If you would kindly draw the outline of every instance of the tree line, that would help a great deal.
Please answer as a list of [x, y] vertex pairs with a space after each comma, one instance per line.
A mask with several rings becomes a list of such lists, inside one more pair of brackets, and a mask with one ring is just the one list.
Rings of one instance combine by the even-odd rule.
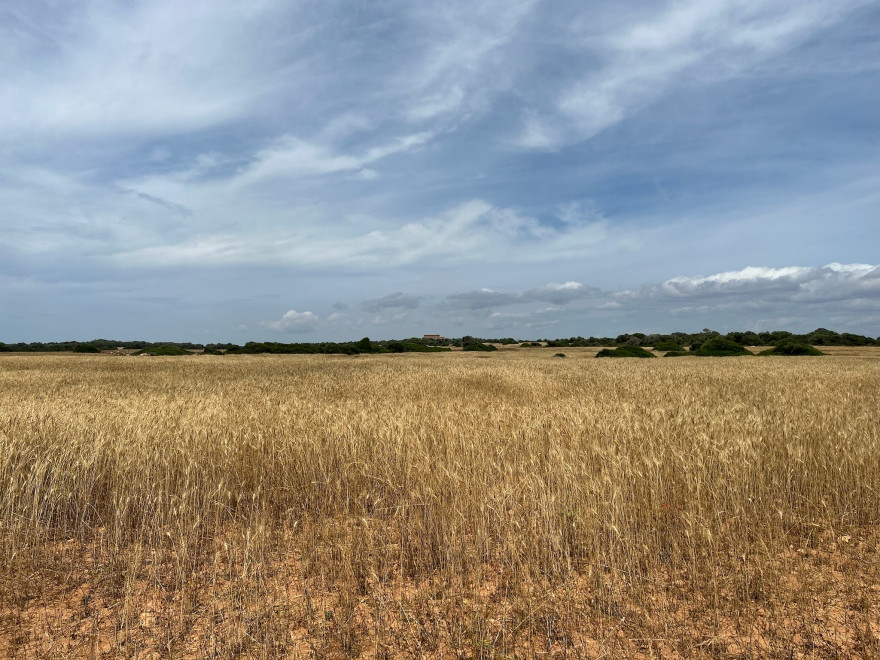
[[676, 332], [668, 334], [627, 333], [612, 337], [578, 337], [548, 339], [481, 338], [470, 336], [435, 339], [413, 338], [398, 340], [371, 340], [366, 337], [358, 341], [346, 342], [315, 342], [293, 343], [271, 342], [248, 342], [242, 345], [231, 343], [215, 343], [126, 341], [99, 339], [82, 342], [77, 341], [0, 343], [0, 352], [97, 352], [121, 349], [157, 354], [169, 354], [196, 351], [214, 354], [351, 354], [449, 351], [453, 347], [460, 347], [468, 351], [490, 351], [495, 349], [495, 344], [507, 345], [563, 347], [604, 347], [627, 346], [656, 347], [660, 345], [699, 346], [714, 338], [721, 338], [746, 346], [760, 346], [775, 345], [785, 340], [816, 346], [880, 346], [880, 339], [851, 333], [840, 333], [824, 328], [819, 328], [809, 333], [799, 334], [781, 330], [765, 332], [735, 331], [724, 334], [706, 328], [697, 333]]

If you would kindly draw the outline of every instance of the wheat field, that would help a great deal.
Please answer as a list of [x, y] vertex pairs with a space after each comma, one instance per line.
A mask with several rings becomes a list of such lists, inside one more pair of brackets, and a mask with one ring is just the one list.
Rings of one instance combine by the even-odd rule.
[[566, 349], [567, 358], [555, 358], [553, 348], [474, 353], [337, 356], [202, 356], [158, 358], [55, 355], [0, 356], [0, 658], [439, 658], [878, 657], [879, 484], [878, 349], [847, 349], [822, 358], [680, 358], [672, 360], [594, 360], [595, 349]]

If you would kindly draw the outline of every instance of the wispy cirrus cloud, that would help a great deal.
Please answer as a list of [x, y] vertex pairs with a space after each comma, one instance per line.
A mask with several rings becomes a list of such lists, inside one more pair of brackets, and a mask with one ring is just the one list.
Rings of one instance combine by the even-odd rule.
[[[599, 245], [605, 236], [604, 228], [596, 224], [569, 225], [559, 228], [519, 214], [513, 209], [497, 208], [482, 200], [470, 200], [434, 217], [406, 223], [396, 228], [371, 230], [367, 233], [354, 234], [331, 229], [318, 232], [313, 229], [287, 230], [286, 236], [240, 236], [235, 234], [217, 235], [178, 243], [138, 248], [122, 252], [116, 257], [120, 262], [130, 265], [159, 265], [276, 263], [308, 267], [324, 267], [344, 265], [349, 268], [370, 269], [428, 261], [435, 263], [453, 263], [506, 260], [518, 253], [525, 262], [558, 259], [554, 246], [567, 242], [567, 249], [583, 251]], [[566, 291], [552, 293], [549, 289], [545, 295], [566, 296]], [[544, 249], [536, 250], [536, 245], [544, 245]]]
[[[650, 7], [644, 19], [620, 24], [603, 34], [597, 34], [586, 25], [586, 14], [572, 24], [572, 32], [579, 30], [585, 35], [580, 45], [589, 49], [600, 62], [574, 84], [560, 89], [551, 110], [542, 113], [531, 110], [524, 115], [522, 132], [516, 143], [526, 148], [551, 149], [588, 139], [636, 114], [676, 86], [702, 84], [747, 76], [777, 54], [786, 51], [839, 21], [863, 3], [857, 2], [827, 3], [812, 1], [792, 5], [724, 0], [692, 0], [688, 2]], [[579, 41], [573, 34], [572, 45], [576, 48]]]

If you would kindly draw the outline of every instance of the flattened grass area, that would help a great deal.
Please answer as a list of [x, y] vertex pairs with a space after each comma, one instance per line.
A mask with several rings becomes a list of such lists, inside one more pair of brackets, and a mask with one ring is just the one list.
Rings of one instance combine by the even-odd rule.
[[822, 357], [649, 360], [594, 360], [597, 349], [566, 348], [567, 359], [554, 359], [555, 349], [356, 356], [194, 356], [139, 358], [95, 355], [0, 355], [0, 657], [300, 657], [713, 657], [876, 657], [878, 652], [878, 452], [877, 349], [847, 347]]

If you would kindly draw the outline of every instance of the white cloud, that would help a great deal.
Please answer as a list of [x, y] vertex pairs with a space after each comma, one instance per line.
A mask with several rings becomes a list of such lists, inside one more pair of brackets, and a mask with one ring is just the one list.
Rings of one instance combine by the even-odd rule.
[[772, 268], [757, 267], [747, 267], [741, 270], [724, 272], [704, 277], [677, 277], [668, 280], [661, 285], [663, 293], [673, 296], [686, 296], [725, 293], [739, 293], [757, 290], [765, 290], [769, 287], [779, 288], [780, 284], [784, 288], [796, 287], [799, 282], [810, 276], [812, 269], [800, 267]]
[[[617, 302], [627, 306], [665, 305], [679, 303], [672, 312], [679, 313], [704, 313], [709, 310], [755, 309], [809, 304], [814, 305], [828, 303], [843, 304], [849, 308], [860, 305], [870, 308], [880, 308], [880, 266], [864, 264], [845, 264], [833, 263], [822, 267], [751, 267], [704, 276], [671, 278], [660, 284], [647, 285], [636, 291], [621, 291], [614, 294]], [[680, 305], [680, 301], [689, 301], [687, 305]]]
[[264, 322], [263, 326], [275, 331], [285, 333], [308, 333], [314, 331], [319, 321], [319, 317], [310, 311], [300, 312], [293, 310], [289, 310], [277, 321]]
[[[664, 326], [664, 332], [683, 329], [681, 320], [712, 326], [722, 324], [729, 329], [746, 329], [772, 315], [787, 322], [761, 321], [766, 329], [800, 328], [805, 330], [832, 323], [830, 319], [838, 319], [841, 328], [864, 328], [869, 319], [876, 326], [880, 321], [880, 265], [833, 263], [823, 267], [751, 267], [704, 276], [678, 276], [657, 284], [647, 284], [636, 290], [600, 290], [574, 281], [537, 287], [516, 294], [485, 289], [450, 294], [437, 305], [435, 313], [442, 314], [451, 309], [458, 310], [465, 324], [482, 324], [490, 329], [537, 327], [538, 321], [571, 328], [570, 334], [596, 334], [590, 327], [597, 319], [628, 319], [625, 324], [645, 331]], [[553, 307], [538, 307], [539, 302], [553, 303]], [[513, 307], [512, 311], [494, 311], [499, 307]]]

